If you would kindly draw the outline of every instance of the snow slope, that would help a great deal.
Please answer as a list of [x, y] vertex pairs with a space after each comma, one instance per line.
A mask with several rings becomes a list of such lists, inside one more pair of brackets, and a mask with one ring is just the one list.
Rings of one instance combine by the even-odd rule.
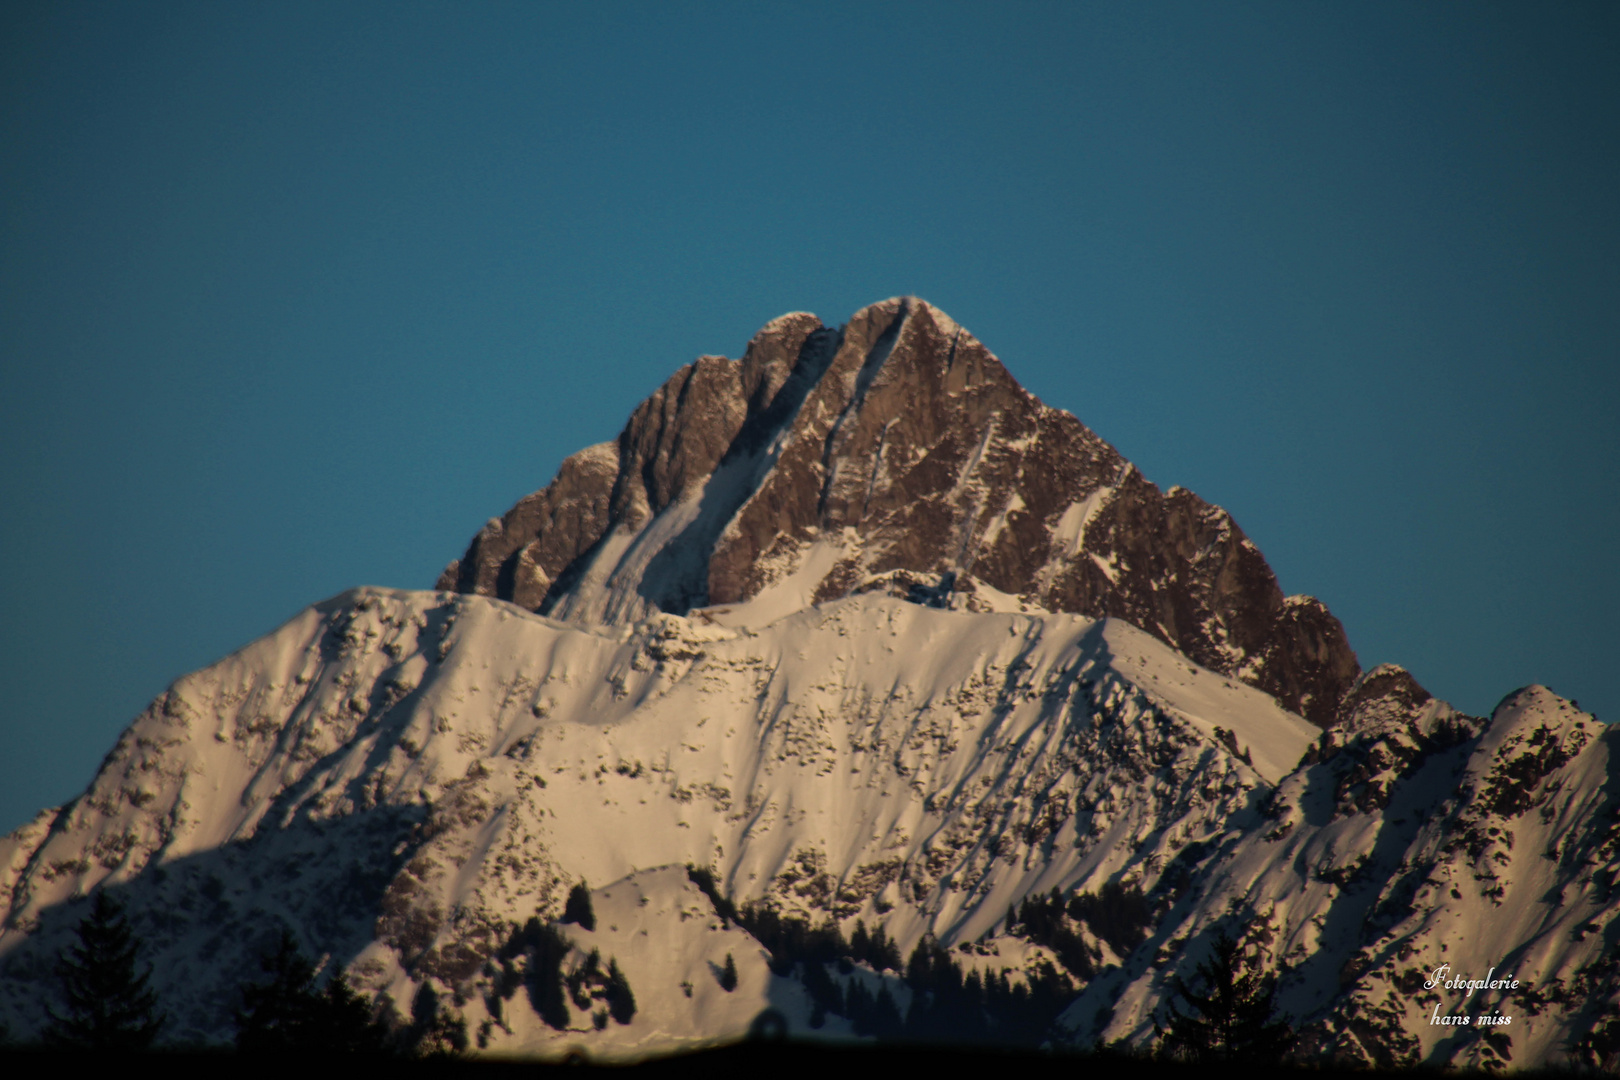
[[[491, 952], [531, 913], [554, 916], [573, 881], [616, 882], [658, 866], [705, 865], [736, 900], [771, 897], [785, 909], [885, 924], [907, 949], [927, 931], [950, 945], [993, 932], [1010, 904], [1032, 890], [1069, 889], [1120, 870], [1143, 844], [1212, 833], [1310, 744], [1311, 729], [1255, 691], [1196, 668], [1134, 627], [1067, 616], [964, 614], [868, 595], [801, 611], [757, 631], [662, 615], [617, 633], [589, 633], [487, 598], [364, 589], [315, 607], [216, 666], [181, 680], [129, 728], [85, 797], [3, 842], [5, 1009], [25, 1030], [40, 1019], [32, 989], [90, 888], [109, 885], [128, 897], [158, 961], [159, 981], [201, 1038], [228, 1035], [229, 981], [284, 924], [349, 968], [359, 984], [404, 1002], [425, 977], [451, 988], [476, 983]], [[1266, 750], [1251, 769], [1209, 736], [1217, 723]], [[679, 973], [698, 986], [716, 948], [693, 943]], [[665, 874], [648, 887], [663, 911], [691, 888]], [[627, 974], [669, 984], [676, 969], [641, 972], [641, 953], [624, 948]], [[686, 1040], [739, 1034], [733, 1017]], [[526, 1047], [521, 1024], [494, 1045]], [[1120, 770], [1175, 782], [1121, 783]]]
[[[452, 998], [487, 1052], [632, 1057], [737, 1038], [768, 1008], [805, 1032], [811, 1007], [801, 984], [768, 971], [766, 952], [687, 881], [687, 864], [711, 869], [724, 894], [822, 921], [885, 927], [906, 953], [928, 934], [981, 969], [1023, 971], [1052, 953], [1006, 931], [1008, 907], [1036, 894], [1095, 892], [1108, 880], [1140, 886], [1156, 907], [1149, 939], [1122, 957], [1081, 926], [1100, 964], [1052, 1035], [1061, 1040], [1146, 1039], [1173, 971], [1190, 969], [1220, 927], [1269, 927], [1264, 962], [1287, 971], [1288, 1000], [1322, 1054], [1389, 1063], [1492, 1060], [1497, 1053], [1475, 1028], [1461, 1035], [1422, 1023], [1433, 1002], [1411, 979], [1446, 961], [1474, 977], [1511, 968], [1539, 997], [1506, 1000], [1516, 1062], [1559, 1060], [1612, 992], [1613, 795], [1606, 741], [1598, 724], [1539, 687], [1512, 696], [1486, 725], [1429, 701], [1408, 715], [1378, 713], [1323, 757], [1317, 730], [1251, 688], [1197, 666], [1131, 625], [1070, 615], [950, 612], [871, 593], [801, 610], [758, 629], [662, 615], [617, 630], [587, 631], [484, 597], [358, 589], [315, 607], [220, 663], [179, 681], [129, 728], [84, 796], [1, 841], [0, 1015], [16, 1032], [36, 1031], [54, 957], [98, 885], [127, 900], [181, 1038], [227, 1040], [236, 984], [284, 926], [403, 1016], [423, 983]], [[567, 927], [576, 967], [595, 949], [624, 970], [641, 1006], [633, 1023], [597, 1030], [587, 1007], [561, 1032], [541, 1022], [522, 993], [494, 1005], [499, 952], [529, 916], [556, 919], [569, 886], [583, 879], [596, 888], [597, 930]], [[1374, 764], [1399, 737], [1427, 740], [1425, 755], [1367, 803]], [[742, 975], [730, 994], [715, 979], [728, 952]], [[832, 1015], [817, 1035], [853, 1038], [847, 1019]]]

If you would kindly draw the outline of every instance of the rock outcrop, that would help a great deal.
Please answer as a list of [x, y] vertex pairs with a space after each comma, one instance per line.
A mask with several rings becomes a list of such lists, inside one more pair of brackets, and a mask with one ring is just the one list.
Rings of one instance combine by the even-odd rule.
[[901, 297], [865, 308], [838, 330], [803, 312], [782, 316], [758, 332], [738, 362], [708, 355], [683, 368], [634, 411], [616, 443], [589, 448], [566, 460], [552, 483], [488, 524], [440, 578], [439, 588], [505, 599], [577, 623], [632, 621], [655, 609], [680, 615], [703, 606], [740, 604], [791, 585], [809, 603], [880, 588], [902, 596], [948, 579], [959, 605], [982, 610], [998, 606], [1125, 618], [1196, 661], [1262, 689], [1319, 726], [1330, 726], [1361, 669], [1338, 620], [1312, 597], [1285, 597], [1264, 558], [1227, 512], [1180, 487], [1162, 491], [1073, 415], [1040, 403], [974, 337], [924, 301]]

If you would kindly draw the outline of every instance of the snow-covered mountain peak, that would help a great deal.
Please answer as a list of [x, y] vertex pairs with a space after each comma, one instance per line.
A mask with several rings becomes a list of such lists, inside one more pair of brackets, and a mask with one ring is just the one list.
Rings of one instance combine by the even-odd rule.
[[[1620, 1043], [1613, 737], [1590, 716], [1537, 685], [1509, 695], [1488, 720], [1456, 712], [1394, 664], [1362, 672], [1338, 622], [1316, 598], [1283, 595], [1262, 556], [1226, 512], [1178, 486], [1162, 492], [1073, 416], [1039, 403], [969, 333], [924, 301], [897, 296], [830, 328], [802, 311], [771, 321], [736, 360], [701, 356], [640, 404], [617, 439], [572, 454], [550, 484], [485, 525], [432, 591], [349, 589], [166, 691], [126, 730], [83, 795], [0, 840], [0, 1023], [22, 1036], [40, 1030], [58, 956], [96, 889], [124, 900], [181, 1042], [228, 1040], [242, 976], [284, 931], [346, 974], [390, 1018], [434, 1008], [486, 1052], [625, 1059], [732, 1040], [765, 1020], [807, 1037], [970, 1038], [1055, 1047], [1150, 1043], [1176, 991], [1223, 933], [1240, 936], [1251, 962], [1278, 975], [1307, 1060], [1382, 1065], [1613, 1063]], [[1445, 965], [1468, 978], [1512, 971], [1521, 984], [1467, 1001], [1424, 983]], [[1510, 1024], [1438, 1024], [1436, 1008]]]
[[731, 609], [733, 616], [768, 620], [809, 604], [872, 590], [973, 610], [1051, 611], [1124, 618], [1200, 663], [1263, 690], [1320, 726], [1329, 726], [1359, 668], [1338, 621], [1315, 599], [1284, 598], [1263, 558], [1226, 513], [1179, 486], [1163, 493], [1076, 418], [1034, 399], [977, 339], [936, 308], [914, 297], [896, 297], [863, 309], [835, 330], [805, 312], [781, 316], [757, 333], [738, 362], [707, 356], [682, 369], [632, 413], [612, 457], [601, 451], [568, 459], [551, 483], [487, 526], [440, 578], [439, 588], [499, 597], [575, 624], [634, 622], [649, 610]]

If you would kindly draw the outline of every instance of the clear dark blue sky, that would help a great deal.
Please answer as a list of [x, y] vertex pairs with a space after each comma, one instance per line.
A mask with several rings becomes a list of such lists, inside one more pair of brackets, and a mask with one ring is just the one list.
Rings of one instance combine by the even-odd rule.
[[1320, 595], [1343, 620], [1364, 664], [1402, 662], [1436, 693], [1473, 712], [1533, 681], [1619, 717], [1620, 577], [1614, 562], [1620, 514], [1620, 5], [1434, 4], [227, 4], [13, 3], [0, 10], [0, 563], [9, 571], [0, 641], [0, 831], [80, 791], [122, 727], [174, 677], [219, 658], [313, 602], [357, 583], [426, 588], [482, 522], [546, 481], [567, 452], [614, 436], [634, 404], [696, 354], [737, 354], [760, 323], [805, 308], [833, 323], [890, 294], [923, 295], [977, 334], [1032, 392], [1080, 417], [1163, 486], [1181, 483], [1229, 509], [1270, 559], [1287, 591]]

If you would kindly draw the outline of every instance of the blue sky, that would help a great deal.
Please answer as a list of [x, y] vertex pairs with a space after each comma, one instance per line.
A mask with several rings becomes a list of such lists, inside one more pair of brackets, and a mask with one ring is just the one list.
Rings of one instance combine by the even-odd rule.
[[1364, 664], [1397, 661], [1460, 708], [1487, 712], [1509, 690], [1539, 681], [1614, 720], [1620, 577], [1612, 561], [1620, 518], [1620, 9], [1611, 4], [288, 4], [12, 4], [0, 14], [0, 560], [11, 572], [0, 639], [0, 831], [80, 792], [124, 725], [176, 676], [216, 660], [315, 601], [358, 583], [426, 588], [482, 522], [548, 480], [563, 455], [616, 434], [632, 407], [681, 364], [705, 352], [736, 356], [757, 326], [785, 310], [814, 310], [830, 323], [895, 293], [922, 295], [971, 329], [1043, 400], [1073, 412], [1165, 487], [1178, 483], [1231, 510], [1291, 591], [1320, 595], [1343, 621]]

